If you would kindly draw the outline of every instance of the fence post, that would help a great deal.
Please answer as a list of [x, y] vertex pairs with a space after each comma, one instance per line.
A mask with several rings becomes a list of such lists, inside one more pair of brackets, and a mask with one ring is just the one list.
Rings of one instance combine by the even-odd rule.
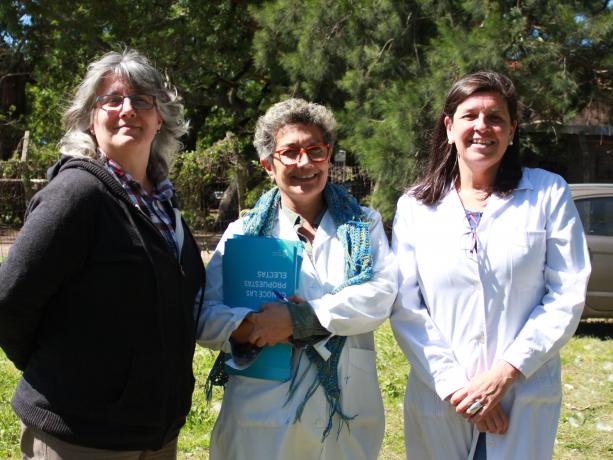
[[30, 134], [29, 130], [26, 130], [24, 136], [23, 140], [21, 156], [21, 160], [22, 162], [26, 162], [27, 161], [27, 157], [29, 145], [29, 140]]
[[28, 154], [30, 131], [26, 130], [24, 135], [23, 142], [21, 158], [22, 166], [22, 174], [21, 176], [24, 192], [25, 207], [27, 208], [29, 202], [33, 195], [30, 173], [29, 165], [27, 159]]

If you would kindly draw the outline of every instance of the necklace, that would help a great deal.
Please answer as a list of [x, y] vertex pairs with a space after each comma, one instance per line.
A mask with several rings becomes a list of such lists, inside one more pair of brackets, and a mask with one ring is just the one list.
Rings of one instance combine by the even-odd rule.
[[470, 259], [475, 259], [477, 252], [477, 229], [483, 214], [483, 210], [487, 204], [490, 193], [479, 190], [484, 196], [483, 198], [471, 196], [469, 199], [471, 204], [468, 206], [464, 203], [459, 185], [456, 185], [456, 192], [464, 210], [464, 213], [469, 225], [470, 243], [467, 252]]

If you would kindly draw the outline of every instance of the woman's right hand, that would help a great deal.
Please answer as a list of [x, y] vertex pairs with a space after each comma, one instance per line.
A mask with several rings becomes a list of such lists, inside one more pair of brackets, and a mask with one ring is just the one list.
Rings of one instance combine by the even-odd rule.
[[483, 432], [495, 434], [503, 434], [507, 432], [509, 425], [508, 417], [502, 408], [500, 404], [496, 404], [488, 413], [482, 416], [476, 415], [474, 422], [479, 432]]
[[243, 320], [236, 330], [234, 330], [231, 335], [231, 339], [237, 343], [246, 343], [249, 341], [249, 337], [252, 333], [254, 329], [254, 313], [249, 313]]
[[[466, 387], [460, 389], [453, 393], [449, 401], [452, 405], [456, 407], [456, 412], [460, 414], [469, 421], [473, 422], [477, 420], [478, 416], [486, 416], [493, 408], [499, 404], [506, 392], [513, 382], [521, 373], [509, 363], [503, 360], [499, 360], [492, 368], [475, 376]], [[475, 415], [469, 411], [469, 407], [476, 402], [480, 402], [482, 409]]]
[[260, 305], [260, 311], [254, 314], [254, 326], [248, 340], [254, 345], [261, 347], [274, 345], [278, 343], [288, 343], [292, 333], [292, 324], [290, 314], [286, 304], [279, 302], [271, 302]]

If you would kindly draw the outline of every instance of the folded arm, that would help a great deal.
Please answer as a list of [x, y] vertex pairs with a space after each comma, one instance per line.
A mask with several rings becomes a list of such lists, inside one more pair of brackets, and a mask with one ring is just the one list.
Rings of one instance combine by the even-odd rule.
[[[369, 211], [371, 247], [373, 261], [373, 277], [368, 281], [361, 284], [348, 286], [334, 294], [326, 294], [318, 298], [307, 298], [306, 300], [313, 309], [321, 325], [335, 335], [355, 335], [373, 331], [388, 318], [397, 292], [397, 274], [395, 258], [390, 250], [388, 240], [384, 230], [380, 215], [374, 211]], [[339, 265], [345, 261], [338, 260]]]

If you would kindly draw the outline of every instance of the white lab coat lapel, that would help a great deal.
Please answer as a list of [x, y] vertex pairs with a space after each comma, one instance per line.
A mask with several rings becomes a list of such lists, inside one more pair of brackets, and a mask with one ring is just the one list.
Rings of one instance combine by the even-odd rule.
[[[487, 242], [490, 240], [489, 235], [492, 230], [494, 221], [499, 223], [495, 231], [499, 236], [503, 234], [505, 230], [510, 233], [509, 238], [518, 237], [512, 234], [515, 230], [512, 223], [505, 223], [505, 229], [500, 229], [500, 223], [507, 220], [497, 220], [504, 209], [511, 205], [513, 200], [517, 198], [517, 193], [512, 193], [505, 196], [500, 196], [496, 194], [492, 194], [489, 198], [481, 219], [477, 233], [478, 242], [487, 252]], [[530, 189], [533, 187], [531, 182], [524, 174], [515, 190]]]
[[512, 201], [513, 197], [511, 194], [503, 197], [498, 195], [493, 194], [488, 198], [488, 202], [484, 210], [476, 232], [477, 242], [478, 247], [482, 248], [484, 250], [479, 252], [480, 257], [488, 252], [488, 244], [490, 233], [497, 215]]
[[317, 229], [313, 243], [313, 259], [317, 270], [324, 270], [320, 273], [327, 273], [326, 261], [327, 257], [321, 257], [322, 252], [326, 253], [332, 240], [336, 234], [336, 230], [330, 211], [326, 210]]
[[[331, 217], [327, 211], [326, 211], [318, 228], [313, 243], [313, 254], [312, 259], [308, 255], [304, 254], [302, 262], [302, 268], [301, 279], [310, 278], [318, 281], [320, 285], [322, 284], [319, 272], [325, 280], [326, 268], [326, 256], [320, 257], [321, 252], [325, 250], [331, 238], [330, 227], [334, 228]], [[279, 208], [278, 215], [278, 221], [279, 237], [288, 240], [299, 241], [299, 238], [291, 222]], [[301, 282], [299, 292], [304, 290], [307, 287]]]
[[[344, 260], [345, 256], [343, 246], [336, 236], [336, 225], [328, 209], [324, 214], [316, 232], [312, 247], [312, 258], [305, 254], [302, 261], [302, 268], [301, 281], [299, 290], [308, 295], [311, 290], [316, 288], [311, 282], [307, 283], [301, 282], [310, 279], [318, 283], [317, 294], [319, 296], [330, 292], [344, 281], [344, 263], [339, 265], [338, 260]], [[284, 239], [293, 240], [299, 239], [291, 223], [280, 210], [278, 220], [279, 237]]]
[[[277, 214], [277, 223], [278, 237], [282, 239], [294, 241], [300, 241], [297, 234], [293, 227], [293, 225], [279, 207]], [[273, 229], [273, 235], [275, 232]]]
[[451, 187], [438, 206], [438, 212], [439, 212], [450, 218], [449, 224], [454, 226], [459, 224], [461, 229], [465, 229], [466, 216], [462, 202], [455, 188]]
[[[465, 236], [470, 230], [470, 226], [467, 220], [463, 205], [459, 196], [455, 189], [451, 187], [441, 201], [434, 212], [443, 218], [438, 224], [443, 225], [447, 228], [434, 229], [424, 228], [427, 233], [425, 236], [428, 240], [433, 236], [438, 239], [444, 238], [448, 238], [453, 234], [453, 238], [457, 238], [457, 242], [454, 241], [453, 246], [454, 250], [459, 250], [466, 246], [465, 240]], [[450, 226], [453, 229], [451, 234], [448, 229]]]
[[[483, 218], [489, 219], [496, 216], [505, 207], [513, 200], [517, 193], [512, 193], [505, 196], [500, 196], [493, 193], [489, 198], [488, 203], [484, 211]], [[532, 189], [533, 187], [531, 182], [524, 174], [515, 190]]]
[[333, 219], [329, 210], [326, 210], [322, 218], [316, 233], [315, 238], [313, 243], [314, 251], [317, 247], [317, 251], [321, 251], [322, 246], [324, 246], [330, 239], [335, 237], [336, 233], [335, 225]]

